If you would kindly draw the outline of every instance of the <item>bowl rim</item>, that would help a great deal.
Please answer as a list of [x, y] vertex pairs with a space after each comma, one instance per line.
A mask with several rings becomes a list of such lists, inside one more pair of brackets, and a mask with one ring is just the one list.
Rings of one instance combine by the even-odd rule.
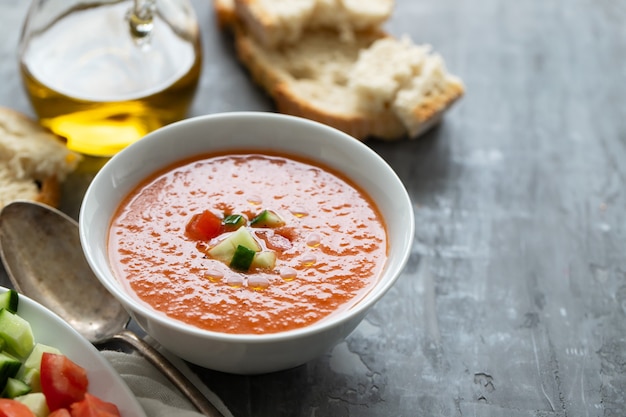
[[[89, 185], [83, 198], [78, 217], [80, 242], [87, 261], [100, 282], [135, 316], [135, 311], [166, 328], [183, 332], [188, 335], [213, 338], [222, 342], [235, 342], [251, 344], [285, 341], [326, 332], [343, 324], [360, 315], [364, 315], [390, 289], [400, 276], [410, 256], [414, 233], [415, 223], [411, 200], [405, 186], [390, 165], [377, 153], [361, 141], [337, 129], [313, 120], [278, 113], [255, 111], [238, 111], [209, 114], [191, 117], [165, 126], [150, 133], [113, 156], [96, 174]], [[130, 294], [123, 284], [118, 282], [106, 260], [107, 265], [104, 272], [94, 253], [107, 242], [91, 242], [88, 226], [91, 220], [89, 212], [97, 200], [95, 196], [97, 189], [117, 165], [147, 146], [149, 142], [161, 137], [170, 137], [169, 132], [178, 130], [183, 126], [210, 123], [214, 120], [239, 119], [242, 118], [259, 118], [294, 124], [300, 124], [334, 136], [338, 140], [342, 140], [375, 160], [393, 182], [399, 193], [399, 205], [407, 208], [408, 217], [404, 235], [406, 243], [403, 248], [398, 248], [394, 271], [389, 271], [389, 257], [376, 284], [354, 304], [345, 310], [333, 313], [308, 326], [274, 333], [250, 334], [224, 333], [200, 328], [170, 317]], [[325, 164], [321, 159], [310, 156], [309, 161]], [[151, 171], [155, 172], [171, 163], [169, 161]], [[116, 201], [116, 208], [125, 196], [121, 195]], [[358, 184], [354, 179], [345, 172], [340, 173]], [[112, 214], [106, 220], [108, 229]], [[226, 151], [230, 148], [226, 146], [219, 149]], [[262, 151], [264, 146], [259, 146], [257, 150]], [[132, 186], [140, 183], [141, 179]], [[237, 145], [229, 147], [235, 149]]]

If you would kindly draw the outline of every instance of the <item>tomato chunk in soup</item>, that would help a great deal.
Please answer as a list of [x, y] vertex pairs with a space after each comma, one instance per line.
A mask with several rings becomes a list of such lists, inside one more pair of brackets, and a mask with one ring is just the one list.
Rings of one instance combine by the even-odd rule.
[[[387, 258], [387, 235], [381, 216], [372, 201], [362, 190], [333, 170], [290, 156], [251, 152], [232, 154], [208, 155], [181, 162], [148, 178], [127, 196], [118, 209], [110, 227], [108, 247], [110, 261], [117, 278], [136, 296], [164, 314], [200, 328], [229, 333], [274, 333], [307, 326], [357, 303], [376, 283]], [[235, 228], [252, 240], [252, 248], [239, 250], [246, 255], [244, 268], [233, 268], [231, 254], [214, 248], [235, 233]], [[272, 213], [280, 218], [281, 222], [256, 222], [260, 213]], [[190, 232], [201, 216], [211, 219], [211, 226], [196, 227], [203, 233]], [[225, 227], [216, 229], [214, 217], [223, 222]]]

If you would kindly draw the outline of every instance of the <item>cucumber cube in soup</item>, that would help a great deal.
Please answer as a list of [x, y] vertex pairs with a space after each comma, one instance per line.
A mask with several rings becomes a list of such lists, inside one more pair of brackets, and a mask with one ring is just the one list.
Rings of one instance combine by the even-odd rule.
[[235, 230], [245, 225], [246, 223], [246, 218], [239, 214], [233, 214], [226, 216], [222, 221], [222, 225], [223, 223], [224, 227], [230, 230]]
[[255, 256], [256, 252], [245, 247], [241, 245], [238, 245], [234, 253], [229, 266], [234, 269], [241, 271], [247, 271], [250, 267]]
[[260, 214], [253, 219], [250, 224], [253, 227], [258, 227], [273, 228], [280, 227], [285, 225], [285, 221], [276, 213], [270, 210], [263, 210]]
[[264, 251], [256, 253], [252, 262], [252, 267], [264, 269], [270, 269], [274, 268], [276, 260], [276, 256], [275, 252], [271, 251]]
[[6, 309], [2, 309], [0, 312], [0, 336], [6, 343], [6, 349], [9, 353], [14, 354], [21, 358], [26, 357], [32, 350], [34, 346], [34, 338], [30, 324], [24, 319], [16, 314], [12, 313]]
[[257, 253], [261, 248], [247, 228], [241, 227], [208, 251], [208, 255], [229, 265], [238, 246], [242, 246]]

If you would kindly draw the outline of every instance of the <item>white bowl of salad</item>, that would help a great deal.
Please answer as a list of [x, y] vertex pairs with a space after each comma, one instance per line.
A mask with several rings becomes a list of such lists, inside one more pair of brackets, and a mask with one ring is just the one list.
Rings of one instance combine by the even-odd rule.
[[0, 414], [17, 417], [82, 417], [104, 415], [111, 417], [145, 417], [145, 413], [135, 397], [122, 379], [96, 348], [53, 312], [27, 297], [11, 289], [0, 287], [0, 383], [1, 389]]

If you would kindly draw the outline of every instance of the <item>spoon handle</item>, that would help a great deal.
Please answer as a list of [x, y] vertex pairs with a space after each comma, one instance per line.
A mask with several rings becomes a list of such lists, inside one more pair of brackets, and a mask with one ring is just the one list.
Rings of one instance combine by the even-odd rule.
[[139, 353], [167, 377], [189, 400], [201, 413], [209, 417], [224, 417], [214, 405], [210, 403], [204, 395], [163, 355], [145, 341], [129, 330], [122, 330], [112, 338], [123, 341], [135, 348]]

